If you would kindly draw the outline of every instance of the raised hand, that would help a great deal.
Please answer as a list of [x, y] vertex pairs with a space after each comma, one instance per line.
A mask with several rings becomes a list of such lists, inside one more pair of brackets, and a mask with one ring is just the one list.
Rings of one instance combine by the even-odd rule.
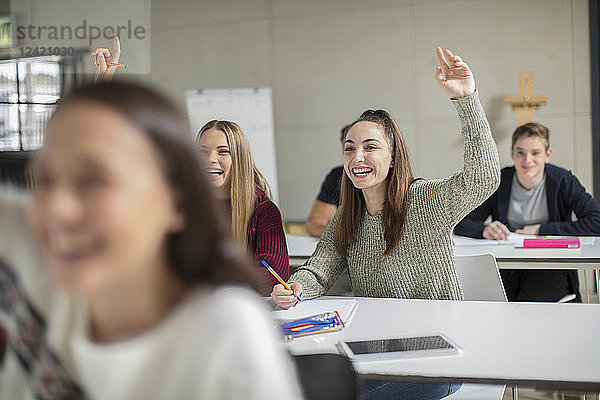
[[474, 93], [475, 89], [475, 82], [472, 72], [467, 64], [458, 55], [454, 55], [449, 49], [443, 50], [437, 46], [436, 52], [440, 65], [436, 68], [435, 75], [435, 79], [443, 90], [448, 94], [450, 98], [456, 99], [468, 96]]
[[94, 79], [94, 82], [111, 81], [117, 68], [118, 67], [109, 64], [118, 64], [121, 53], [120, 42], [117, 36], [114, 37], [113, 51], [112, 55], [108, 48], [97, 48], [92, 53], [94, 60], [94, 62], [97, 67]]

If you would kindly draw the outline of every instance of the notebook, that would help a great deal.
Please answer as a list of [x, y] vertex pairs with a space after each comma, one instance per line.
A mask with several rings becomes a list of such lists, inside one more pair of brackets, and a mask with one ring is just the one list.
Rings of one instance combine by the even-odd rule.
[[571, 238], [546, 238], [524, 239], [523, 244], [523, 248], [571, 248], [576, 249], [580, 248], [580, 240], [576, 237]]

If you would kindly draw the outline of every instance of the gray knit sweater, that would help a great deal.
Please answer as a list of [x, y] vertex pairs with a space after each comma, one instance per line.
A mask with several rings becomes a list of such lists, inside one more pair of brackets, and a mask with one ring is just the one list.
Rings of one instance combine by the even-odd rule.
[[403, 235], [389, 256], [383, 256], [386, 245], [384, 238], [381, 214], [373, 217], [367, 213], [366, 206], [356, 233], [356, 240], [349, 245], [347, 258], [337, 252], [334, 243], [334, 235], [339, 217], [339, 209], [332, 217], [314, 253], [309, 260], [290, 277], [289, 282], [301, 282], [303, 289], [303, 298], [309, 299], [325, 294], [343, 271], [348, 268], [352, 288], [355, 296], [422, 299], [443, 299], [462, 300], [463, 294], [456, 272], [451, 237], [454, 225], [492, 194], [499, 185], [500, 171], [497, 149], [477, 93], [471, 96], [453, 101], [458, 111], [465, 146], [463, 170], [443, 179], [419, 180], [410, 185], [408, 197], [408, 210]]

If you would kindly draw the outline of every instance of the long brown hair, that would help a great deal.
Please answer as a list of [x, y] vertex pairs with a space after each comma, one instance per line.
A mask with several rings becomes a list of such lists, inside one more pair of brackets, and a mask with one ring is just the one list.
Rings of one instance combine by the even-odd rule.
[[[383, 132], [390, 146], [393, 164], [386, 178], [386, 192], [382, 214], [382, 222], [384, 230], [384, 237], [386, 244], [384, 255], [389, 255], [397, 244], [403, 232], [408, 209], [407, 200], [409, 186], [415, 180], [411, 169], [409, 155], [402, 133], [396, 122], [390, 114], [383, 110], [367, 110], [346, 129], [346, 134], [356, 123], [365, 121], [377, 124]], [[365, 203], [362, 191], [354, 186], [345, 172], [342, 177], [340, 195], [340, 214], [335, 233], [335, 247], [342, 254], [347, 255], [349, 245], [354, 242], [357, 228], [359, 224]]]
[[185, 218], [185, 226], [181, 231], [168, 235], [166, 240], [168, 263], [171, 272], [184, 283], [192, 285], [199, 283], [219, 284], [226, 283], [238, 283], [247, 284], [260, 291], [264, 289], [256, 270], [240, 251], [234, 245], [224, 220], [205, 175], [205, 169], [194, 144], [187, 118], [176, 106], [164, 97], [150, 88], [121, 81], [80, 87], [75, 89], [60, 102], [55, 115], [62, 112], [68, 112], [69, 105], [87, 102], [108, 107], [122, 116], [139, 129], [152, 144], [160, 160], [165, 176], [176, 196], [181, 211]]
[[203, 133], [210, 129], [215, 129], [225, 134], [230, 150], [232, 160], [229, 197], [232, 211], [231, 228], [234, 238], [242, 248], [246, 249], [250, 230], [250, 223], [255, 209], [257, 197], [255, 190], [256, 186], [265, 194], [266, 198], [271, 198], [271, 191], [267, 181], [255, 165], [249, 143], [240, 126], [234, 122], [222, 120], [212, 120], [204, 125], [198, 132], [196, 141], [199, 142]]

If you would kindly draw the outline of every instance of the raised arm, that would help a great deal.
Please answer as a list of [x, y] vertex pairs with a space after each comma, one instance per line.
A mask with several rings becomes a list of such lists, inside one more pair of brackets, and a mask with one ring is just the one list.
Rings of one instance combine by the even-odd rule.
[[460, 56], [454, 54], [449, 50], [443, 50], [438, 47], [436, 51], [440, 65], [436, 69], [435, 78], [439, 85], [448, 95], [456, 106], [461, 125], [465, 148], [463, 170], [445, 179], [432, 181], [432, 185], [436, 186], [435, 192], [444, 206], [446, 219], [450, 228], [454, 227], [462, 218], [488, 198], [498, 187], [500, 180], [500, 172], [498, 155], [496, 145], [492, 137], [490, 128], [476, 90], [475, 83], [472, 72], [469, 67]]

